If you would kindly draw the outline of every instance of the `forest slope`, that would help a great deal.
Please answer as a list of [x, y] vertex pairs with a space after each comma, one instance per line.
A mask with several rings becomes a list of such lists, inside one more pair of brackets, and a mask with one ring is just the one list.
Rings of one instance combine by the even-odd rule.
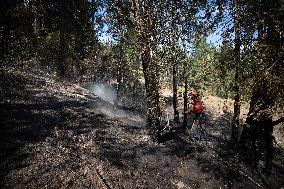
[[[206, 137], [200, 140], [194, 139], [187, 133], [181, 134], [162, 144], [158, 144], [151, 141], [144, 126], [144, 120], [142, 115], [137, 115], [130, 111], [117, 109], [78, 85], [56, 81], [44, 73], [28, 74], [11, 69], [2, 69], [0, 73], [1, 81], [1, 96], [0, 113], [1, 117], [0, 160], [0, 185], [4, 188], [136, 188], [267, 188], [263, 181], [257, 172], [239, 161], [238, 157], [228, 156], [224, 151], [224, 145], [228, 129], [226, 121], [229, 115], [217, 114], [215, 108], [208, 108], [207, 117], [204, 124], [206, 128]], [[284, 172], [275, 169], [270, 177], [262, 176], [271, 188], [279, 188], [284, 185]], [[60, 129], [58, 139], [54, 132], [56, 126]]]

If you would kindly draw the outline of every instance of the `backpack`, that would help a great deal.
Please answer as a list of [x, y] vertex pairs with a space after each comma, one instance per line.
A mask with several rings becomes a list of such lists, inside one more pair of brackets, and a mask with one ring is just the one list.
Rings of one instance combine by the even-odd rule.
[[205, 108], [204, 107], [204, 103], [201, 101], [197, 101], [191, 109], [190, 111], [193, 113], [203, 113]]

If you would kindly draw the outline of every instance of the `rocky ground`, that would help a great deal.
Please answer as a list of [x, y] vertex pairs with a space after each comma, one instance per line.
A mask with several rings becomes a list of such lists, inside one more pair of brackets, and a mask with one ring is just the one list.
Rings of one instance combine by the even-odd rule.
[[29, 74], [12, 69], [1, 69], [0, 74], [1, 89], [0, 116], [0, 187], [5, 188], [140, 188], [233, 188], [284, 188], [283, 149], [279, 145], [276, 150], [277, 154], [274, 164], [272, 175], [268, 176], [262, 173], [262, 165], [256, 170], [242, 163], [237, 155], [233, 156], [227, 155], [225, 145], [229, 135], [229, 123], [230, 113], [226, 114], [212, 104], [207, 103], [206, 118], [203, 123], [205, 130], [200, 140], [195, 138], [188, 132], [182, 133], [163, 143], [158, 144], [151, 140], [145, 127], [145, 115], [127, 108], [118, 109], [76, 84], [57, 82], [45, 73]]

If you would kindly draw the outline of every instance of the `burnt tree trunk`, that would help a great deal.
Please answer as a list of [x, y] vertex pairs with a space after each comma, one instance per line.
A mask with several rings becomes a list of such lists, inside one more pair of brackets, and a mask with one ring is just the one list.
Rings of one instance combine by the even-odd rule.
[[177, 21], [176, 12], [176, 7], [177, 9], [176, 1], [171, 2], [173, 3], [171, 10], [172, 18], [172, 37], [171, 35], [172, 41], [172, 77], [173, 95], [173, 102], [174, 118], [174, 122], [178, 124], [180, 123], [179, 118], [179, 113], [177, 109], [178, 103], [177, 87], [178, 85], [177, 74], [178, 70], [177, 53], [177, 36], [176, 19]]
[[234, 20], [235, 40], [234, 55], [235, 61], [235, 73], [234, 90], [235, 94], [234, 99], [234, 111], [232, 124], [231, 141], [234, 146], [237, 142], [239, 137], [238, 131], [240, 123], [240, 118], [239, 120], [240, 114], [240, 88], [239, 90], [240, 81], [239, 77], [240, 65], [241, 60], [240, 57], [240, 48], [241, 44], [239, 27], [240, 27], [238, 15], [238, 4], [237, 0], [234, 0]]
[[154, 34], [153, 11], [152, 7], [154, 1], [150, 0], [146, 0], [143, 4], [140, 1], [136, 0], [133, 3], [133, 7], [135, 18], [135, 25], [137, 34], [138, 42], [138, 46], [140, 54], [140, 58], [142, 65], [145, 82], [146, 93], [147, 97], [147, 121], [150, 128], [150, 135], [154, 136], [158, 140], [161, 134], [160, 115], [159, 88], [157, 76], [156, 71], [156, 63], [154, 53], [154, 46], [155, 48], [154, 39]]
[[64, 78], [66, 74], [65, 66], [66, 56], [66, 36], [65, 32], [66, 28], [66, 8], [66, 1], [65, 3], [64, 1], [60, 3], [61, 16], [60, 17], [60, 23], [61, 23], [59, 31], [59, 44], [58, 59], [57, 64], [58, 70], [58, 74], [60, 78]]
[[273, 98], [269, 94], [269, 89], [265, 85], [267, 81], [264, 80], [258, 84], [255, 88], [252, 95], [251, 99], [249, 112], [243, 130], [242, 134], [239, 141], [239, 145], [241, 153], [243, 154], [245, 158], [249, 159], [251, 164], [257, 167], [258, 161], [262, 158], [262, 153], [265, 153], [265, 157], [266, 167], [269, 168], [271, 167], [271, 163], [273, 156], [273, 137], [272, 132], [273, 134], [272, 116], [268, 112], [269, 108], [274, 104]]
[[13, 8], [16, 7], [17, 3], [17, 2], [13, 0], [11, 1], [1, 1], [0, 6], [0, 48], [0, 64], [2, 64], [7, 61], [7, 59], [9, 55], [10, 35], [11, 25], [11, 13]]
[[173, 61], [172, 71], [173, 79], [172, 77], [173, 93], [173, 101], [174, 117], [174, 122], [179, 124], [179, 113], [177, 109], [178, 102], [177, 87], [177, 82], [178, 84], [177, 78], [177, 74], [178, 66], [176, 62], [177, 61]]
[[[271, 4], [275, 11], [265, 14], [258, 22], [258, 34], [259, 34], [257, 47], [259, 52], [259, 59], [264, 67], [264, 69], [260, 69], [257, 82], [255, 83], [253, 93], [251, 98], [249, 111], [239, 143], [240, 151], [245, 155], [246, 159], [250, 159], [253, 165], [257, 166], [259, 159], [264, 159], [266, 170], [270, 172], [271, 170], [273, 155], [273, 126], [281, 121], [281, 119], [273, 122], [272, 117], [272, 110], [275, 105], [276, 100], [281, 92], [281, 88], [282, 82], [274, 78], [281, 78], [283, 74], [281, 72], [283, 69], [283, 60], [281, 56], [282, 48], [280, 39], [281, 31], [283, 32], [283, 28], [280, 30], [276, 28], [280, 28], [278, 24], [282, 23], [275, 19], [274, 15], [277, 11], [278, 7], [273, 4]], [[265, 9], [270, 10], [266, 6]]]
[[119, 55], [118, 60], [119, 58], [118, 62], [116, 74], [117, 84], [117, 88], [116, 93], [117, 91], [117, 96], [115, 102], [115, 106], [118, 106], [118, 99], [119, 101], [122, 86], [123, 76], [123, 72], [124, 74], [123, 69], [124, 71], [123, 66], [123, 50], [121, 44], [119, 47], [119, 53], [118, 53]]
[[184, 87], [185, 89], [183, 97], [184, 97], [184, 108], [183, 108], [184, 110], [183, 115], [184, 113], [183, 120], [183, 128], [185, 129], [187, 126], [187, 115], [186, 111], [187, 113], [188, 103], [188, 99], [187, 95], [188, 91], [188, 86], [187, 69], [186, 62], [185, 60], [183, 65], [184, 69], [183, 72], [184, 82]]

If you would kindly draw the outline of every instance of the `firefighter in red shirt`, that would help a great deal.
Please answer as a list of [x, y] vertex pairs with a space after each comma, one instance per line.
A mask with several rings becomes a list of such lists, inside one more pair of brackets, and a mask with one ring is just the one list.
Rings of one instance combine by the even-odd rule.
[[192, 114], [191, 113], [195, 114], [195, 115], [197, 118], [201, 116], [203, 113], [204, 115], [204, 103], [198, 99], [199, 94], [198, 94], [195, 90], [191, 92], [191, 97], [190, 95], [191, 101], [191, 103], [192, 105], [189, 111], [187, 111], [188, 114]]
[[[191, 130], [192, 133], [194, 131], [192, 130], [197, 130], [202, 129], [201, 122], [200, 118], [204, 115], [204, 103], [198, 99], [199, 95], [195, 90], [193, 91], [192, 91], [190, 96], [191, 102], [191, 106], [189, 110], [186, 113], [190, 115], [193, 115], [193, 122]], [[201, 137], [199, 133], [199, 138]], [[198, 126], [199, 125], [201, 126]], [[198, 128], [199, 127], [201, 128]]]

